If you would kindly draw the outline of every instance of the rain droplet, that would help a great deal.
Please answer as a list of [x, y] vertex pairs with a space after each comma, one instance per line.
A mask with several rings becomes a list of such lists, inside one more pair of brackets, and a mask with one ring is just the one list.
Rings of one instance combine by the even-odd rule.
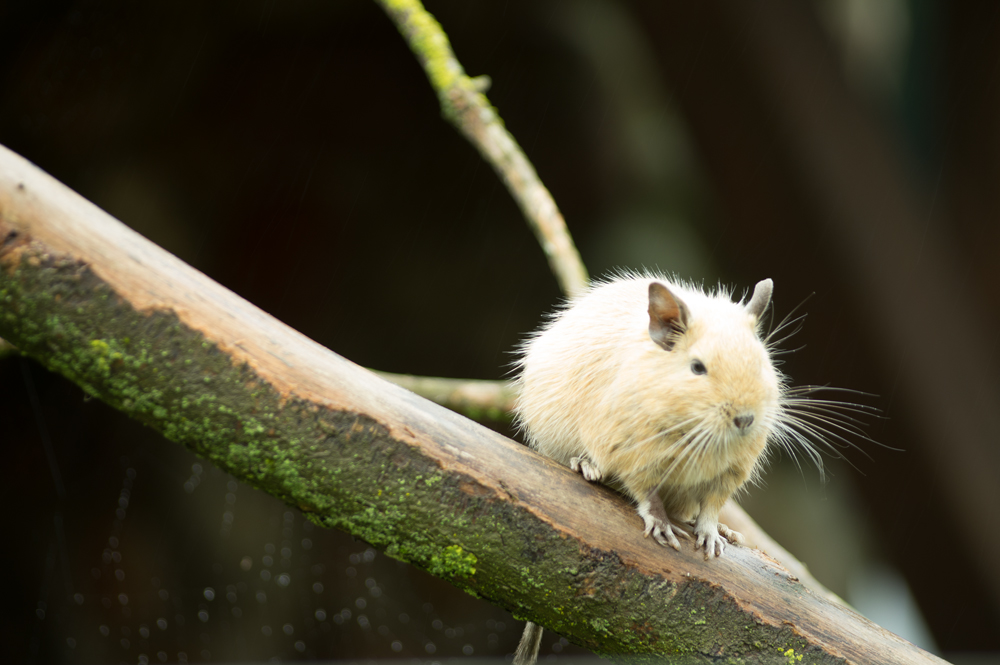
[[159, 618], [156, 622], [157, 627], [161, 630], [166, 630], [167, 626], [167, 621], [163, 618]]
[[408, 614], [404, 613], [401, 613], [398, 618], [399, 618], [400, 623], [404, 624], [408, 623], [410, 618], [409, 618]]
[[256, 599], [257, 599], [259, 603], [265, 603], [267, 599], [266, 594], [266, 593], [262, 591], [258, 591], [256, 594]]
[[124, 649], [129, 649], [130, 643], [130, 642], [127, 638], [123, 638], [119, 641]]
[[261, 579], [265, 581], [269, 581], [271, 577], [271, 572], [265, 569], [260, 571], [260, 575]]
[[215, 597], [215, 593], [214, 589], [210, 587], [206, 587], [203, 592], [203, 594], [207, 601], [212, 601]]
[[139, 632], [141, 637], [145, 639], [149, 637], [149, 631], [147, 627], [143, 625], [144, 626], [140, 626]]
[[123, 593], [118, 595], [118, 599], [122, 606], [127, 605], [128, 602], [128, 598], [126, 594]]
[[232, 610], [232, 615], [236, 618], [241, 618], [242, 614], [242, 612], [241, 608], [237, 607], [233, 607]]
[[366, 605], [367, 604], [365, 599], [363, 598], [358, 598], [355, 602], [356, 607], [360, 609], [365, 609]]
[[243, 571], [248, 571], [252, 568], [253, 562], [252, 558], [249, 556], [244, 556], [240, 562], [240, 566]]
[[74, 600], [78, 605], [82, 605], [84, 602], [84, 597], [82, 593], [78, 593], [74, 594]]
[[157, 655], [158, 659], [162, 662], [166, 662], [166, 661], [168, 657], [167, 653], [163, 651], [159, 651]]
[[286, 635], [290, 636], [292, 635], [294, 631], [294, 627], [290, 624], [285, 624], [283, 627], [283, 631]]
[[234, 480], [230, 480], [227, 484], [227, 489], [231, 492], [236, 492], [238, 488], [238, 483]]
[[238, 599], [236, 593], [233, 591], [229, 591], [226, 596], [227, 600], [231, 603], [234, 604], [236, 603]]
[[443, 626], [443, 622], [439, 619], [435, 619], [432, 623], [432, 627], [436, 630], [442, 630]]
[[280, 586], [285, 587], [289, 586], [290, 581], [290, 577], [287, 573], [283, 573], [278, 576], [276, 581]]
[[124, 581], [125, 575], [124, 571], [121, 569], [116, 569], [115, 572], [115, 576], [118, 580], [119, 581]]
[[432, 642], [427, 642], [425, 645], [425, 651], [429, 654], [434, 654], [436, 651], [436, 647], [434, 643]]
[[314, 592], [318, 594], [320, 594], [323, 592], [324, 588], [323, 584], [319, 582], [315, 582], [312, 587]]
[[202, 622], [206, 622], [209, 620], [209, 616], [208, 612], [204, 610], [200, 610], [198, 613], [198, 617]]
[[270, 556], [263, 556], [262, 561], [263, 565], [268, 567], [272, 565], [273, 563], [273, 558]]
[[158, 593], [159, 596], [161, 600], [165, 601], [169, 599], [169, 592], [165, 589], [160, 589]]
[[324, 610], [321, 608], [315, 611], [314, 615], [317, 621], [324, 621], [327, 615]]
[[465, 656], [470, 656], [473, 654], [474, 650], [472, 645], [470, 644], [466, 644], [468, 645], [463, 646], [462, 651]]
[[393, 651], [399, 653], [402, 649], [402, 645], [401, 641], [397, 640], [395, 640], [391, 643], [391, 647]]
[[295, 649], [300, 652], [304, 652], [306, 644], [302, 641], [296, 641], [294, 645]]
[[101, 625], [99, 628], [100, 633], [105, 637], [109, 636], [110, 632], [109, 628], [105, 625]]
[[303, 549], [307, 550], [311, 549], [312, 545], [312, 541], [308, 538], [304, 538], [301, 543]]
[[261, 627], [262, 633], [262, 634], [267, 637], [271, 636], [272, 632], [270, 626], [265, 625]]

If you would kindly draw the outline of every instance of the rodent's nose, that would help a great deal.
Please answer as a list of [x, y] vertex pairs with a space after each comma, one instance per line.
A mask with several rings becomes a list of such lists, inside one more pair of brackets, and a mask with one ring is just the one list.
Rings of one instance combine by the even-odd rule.
[[733, 421], [736, 426], [742, 433], [746, 433], [747, 431], [753, 423], [754, 417], [752, 413], [746, 413], [734, 417]]

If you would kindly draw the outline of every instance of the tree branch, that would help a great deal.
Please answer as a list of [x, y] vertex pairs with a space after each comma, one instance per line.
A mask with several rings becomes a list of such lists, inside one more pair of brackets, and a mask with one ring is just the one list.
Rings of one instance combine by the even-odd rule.
[[438, 404], [476, 420], [509, 421], [512, 417], [516, 392], [512, 383], [502, 381], [459, 379], [405, 375], [373, 370], [379, 376]]
[[0, 335], [87, 391], [207, 458], [239, 478], [301, 509], [314, 523], [347, 530], [402, 561], [408, 561], [518, 614], [531, 616], [578, 643], [601, 653], [676, 654], [773, 662], [778, 655], [818, 662], [942, 662], [837, 604], [815, 595], [765, 553], [732, 547], [723, 560], [704, 561], [691, 547], [675, 552], [642, 538], [635, 511], [609, 489], [590, 485], [565, 468], [517, 444], [387, 382], [316, 344], [125, 227], [15, 154], [0, 147]]
[[419, 0], [376, 0], [394, 22], [423, 67], [433, 88], [437, 93], [444, 117], [458, 129], [493, 167], [508, 188], [538, 239], [563, 292], [570, 295], [580, 292], [588, 283], [587, 272], [567, 230], [565, 222], [551, 195], [539, 179], [535, 170], [514, 138], [506, 129], [483, 92], [489, 85], [488, 77], [469, 78], [455, 57], [447, 37], [436, 20], [423, 7]]

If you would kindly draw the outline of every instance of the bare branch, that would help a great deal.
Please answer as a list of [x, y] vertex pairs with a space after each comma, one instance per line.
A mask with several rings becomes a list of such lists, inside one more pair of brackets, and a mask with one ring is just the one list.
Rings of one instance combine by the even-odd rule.
[[447, 37], [436, 20], [423, 7], [419, 0], [376, 0], [394, 22], [421, 64], [438, 96], [444, 117], [457, 127], [493, 167], [514, 197], [539, 241], [563, 292], [571, 295], [579, 292], [587, 286], [588, 279], [586, 270], [567, 230], [565, 222], [551, 195], [539, 179], [535, 170], [512, 135], [507, 131], [483, 92], [490, 82], [487, 77], [469, 78], [455, 57]]
[[488, 419], [495, 421], [511, 420], [516, 393], [513, 384], [503, 381], [457, 379], [405, 375], [373, 370], [379, 376], [438, 404], [476, 420]]

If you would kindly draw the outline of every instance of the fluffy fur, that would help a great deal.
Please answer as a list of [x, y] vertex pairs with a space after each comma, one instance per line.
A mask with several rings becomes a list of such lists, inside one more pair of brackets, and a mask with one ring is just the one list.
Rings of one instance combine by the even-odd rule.
[[[718, 523], [718, 513], [728, 498], [758, 472], [761, 457], [780, 420], [783, 382], [759, 333], [759, 313], [731, 300], [729, 292], [712, 293], [656, 275], [626, 275], [596, 285], [567, 304], [521, 346], [517, 418], [532, 448], [581, 472], [588, 480], [601, 481], [621, 490], [637, 503], [648, 534], [663, 544], [678, 547], [677, 536], [687, 537], [672, 520], [693, 523], [698, 545], [710, 556], [722, 555], [726, 540], [737, 542], [740, 536]], [[651, 338], [650, 282], [660, 282], [687, 310], [686, 325], [679, 326], [669, 350]]]
[[[531, 447], [581, 473], [589, 481], [607, 483], [634, 499], [648, 535], [679, 550], [678, 536], [688, 537], [678, 523], [693, 524], [697, 547], [704, 549], [706, 557], [722, 555], [726, 542], [738, 543], [743, 537], [717, 522], [722, 505], [747, 482], [757, 480], [769, 445], [778, 445], [794, 457], [800, 449], [823, 471], [822, 458], [812, 440], [839, 455], [831, 440], [852, 446], [845, 434], [867, 439], [852, 415], [874, 411], [858, 404], [811, 398], [812, 393], [828, 388], [788, 388], [774, 364], [774, 338], [801, 319], [785, 320], [765, 338], [761, 335], [761, 319], [770, 301], [771, 280], [759, 283], [749, 303], [734, 303], [728, 291], [711, 292], [655, 274], [621, 274], [572, 299], [520, 347], [517, 417]], [[528, 623], [513, 665], [535, 663], [542, 628]]]

